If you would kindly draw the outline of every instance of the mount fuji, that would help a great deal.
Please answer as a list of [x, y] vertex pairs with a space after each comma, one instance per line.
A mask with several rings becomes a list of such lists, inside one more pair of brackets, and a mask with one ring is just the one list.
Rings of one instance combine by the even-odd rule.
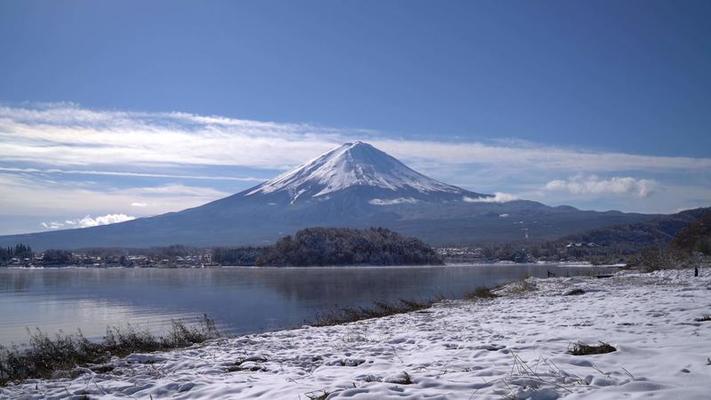
[[[411, 195], [413, 199], [432, 200], [432, 196], [459, 197], [468, 193], [463, 189], [440, 182], [414, 171], [396, 159], [366, 143], [358, 141], [340, 146], [297, 168], [262, 184], [248, 191], [245, 196], [287, 193], [292, 204], [300, 199], [329, 199], [332, 194], [350, 189], [367, 187], [372, 194], [395, 195]], [[477, 198], [482, 195], [474, 194]]]
[[386, 227], [416, 237], [435, 245], [456, 245], [515, 240], [551, 239], [609, 225], [643, 222], [656, 216], [612, 211], [606, 212], [584, 211], [567, 206], [551, 207], [537, 202], [522, 200], [503, 202], [496, 196], [470, 191], [429, 178], [369, 144], [359, 141], [344, 144], [280, 176], [234, 195], [186, 210], [114, 224], [88, 228], [6, 236], [0, 237], [0, 245], [28, 244], [34, 248], [141, 247], [183, 244], [192, 246], [257, 245], [270, 243], [282, 236], [310, 226]]

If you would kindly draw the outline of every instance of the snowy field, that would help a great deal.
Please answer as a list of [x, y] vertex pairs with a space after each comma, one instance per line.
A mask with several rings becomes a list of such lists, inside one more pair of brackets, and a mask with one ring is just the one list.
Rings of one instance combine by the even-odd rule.
[[[492, 300], [442, 302], [427, 310], [332, 327], [306, 328], [218, 340], [205, 345], [167, 353], [136, 355], [114, 360], [112, 371], [96, 372], [87, 370], [76, 378], [34, 381], [0, 390], [0, 398], [59, 398], [86, 395], [90, 398], [269, 399], [576, 399], [711, 399], [711, 321], [696, 321], [711, 313], [711, 271], [702, 271], [701, 277], [695, 279], [691, 270], [639, 274], [621, 273], [607, 279], [583, 278], [528, 279], [525, 284], [513, 283], [497, 291], [502, 296]], [[572, 343], [596, 344], [604, 340], [618, 350], [607, 354], [576, 356], [567, 353]], [[586, 291], [579, 295], [562, 295], [576, 288]]]

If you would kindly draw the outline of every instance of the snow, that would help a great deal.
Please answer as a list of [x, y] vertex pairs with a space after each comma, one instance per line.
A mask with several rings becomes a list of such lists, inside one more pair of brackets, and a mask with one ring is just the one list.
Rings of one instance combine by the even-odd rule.
[[425, 176], [409, 168], [396, 159], [366, 143], [357, 141], [352, 143], [347, 143], [316, 158], [303, 165], [296, 168], [258, 186], [246, 194], [247, 196], [285, 191], [290, 194], [292, 201], [306, 192], [311, 198], [321, 196], [354, 186], [368, 186], [391, 190], [406, 189], [413, 189], [419, 192], [434, 192], [463, 193], [462, 189], [446, 184]]
[[[422, 311], [328, 327], [310, 327], [217, 340], [204, 345], [166, 353], [134, 355], [113, 361], [116, 369], [109, 373], [88, 372], [73, 379], [38, 380], [0, 390], [0, 397], [37, 399], [86, 394], [93, 398], [262, 399], [305, 399], [327, 392], [329, 399], [621, 399], [711, 399], [711, 322], [695, 321], [711, 310], [711, 271], [702, 271], [700, 278], [693, 278], [693, 270], [667, 270], [649, 274], [621, 273], [606, 279], [580, 277], [541, 279], [528, 278], [524, 283], [513, 283], [496, 291], [501, 296], [492, 300], [446, 301]], [[566, 353], [570, 345], [577, 342], [593, 344], [603, 340], [618, 349], [613, 353], [577, 356]], [[585, 293], [573, 296], [562, 295], [577, 287]]]

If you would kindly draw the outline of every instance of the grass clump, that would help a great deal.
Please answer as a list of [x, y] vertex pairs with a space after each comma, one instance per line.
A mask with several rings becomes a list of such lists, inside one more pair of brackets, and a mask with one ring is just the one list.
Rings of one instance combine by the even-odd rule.
[[184, 347], [218, 337], [219, 333], [213, 321], [205, 315], [198, 325], [187, 325], [180, 321], [174, 321], [166, 336], [155, 336], [146, 330], [138, 330], [129, 324], [126, 328], [109, 327], [102, 341], [93, 342], [84, 337], [81, 331], [71, 334], [59, 333], [52, 338], [38, 329], [34, 331], [29, 331], [29, 344], [22, 348], [15, 346], [8, 348], [0, 345], [0, 386], [33, 378], [49, 378], [58, 371], [69, 370], [81, 365], [106, 363], [113, 356], [125, 356], [132, 353], [161, 351]]
[[695, 319], [696, 322], [706, 322], [711, 321], [711, 314], [704, 314], [702, 317], [696, 318]]
[[402, 373], [388, 380], [386, 382], [404, 385], [408, 385], [413, 384], [412, 378], [410, 374], [405, 371], [402, 372]]
[[328, 392], [324, 390], [319, 391], [307, 393], [304, 395], [310, 400], [326, 400], [328, 397], [332, 392]]
[[465, 294], [463, 298], [467, 300], [486, 299], [493, 299], [499, 296], [492, 292], [490, 288], [483, 287], [479, 287], [473, 291]]
[[527, 278], [511, 284], [510, 289], [511, 294], [522, 294], [534, 291], [538, 289], [535, 282], [529, 278]]
[[599, 345], [588, 345], [581, 343], [576, 343], [571, 346], [568, 351], [569, 354], [578, 356], [585, 355], [604, 354], [616, 351], [617, 349], [611, 345], [607, 343], [603, 342], [599, 342]]
[[585, 290], [578, 288], [574, 288], [564, 293], [564, 296], [571, 296], [582, 295], [586, 293]]
[[320, 316], [310, 325], [317, 326], [329, 326], [353, 322], [361, 320], [376, 318], [425, 309], [431, 307], [438, 299], [433, 299], [424, 301], [401, 300], [392, 303], [376, 302], [370, 307], [343, 308]]

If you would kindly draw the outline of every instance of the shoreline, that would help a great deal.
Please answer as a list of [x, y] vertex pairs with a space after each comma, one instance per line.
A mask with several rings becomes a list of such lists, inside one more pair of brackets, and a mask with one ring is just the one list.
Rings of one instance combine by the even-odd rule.
[[4, 269], [11, 270], [52, 270], [75, 269], [95, 269], [100, 270], [123, 269], [127, 270], [140, 269], [177, 270], [206, 269], [236, 268], [253, 269], [371, 269], [386, 268], [390, 269], [417, 268], [477, 267], [490, 267], [494, 268], [504, 266], [538, 266], [545, 265], [558, 267], [601, 268], [617, 268], [622, 269], [628, 266], [625, 264], [593, 264], [587, 261], [583, 262], [576, 261], [566, 262], [561, 261], [557, 262], [530, 262], [526, 263], [490, 262], [480, 262], [456, 262], [440, 264], [400, 265], [345, 265], [307, 266], [267, 266], [245, 265], [230, 265], [188, 266], [175, 267], [165, 266], [141, 266], [137, 267], [123, 266], [97, 266], [91, 265], [87, 266], [79, 265], [53, 266], [33, 266], [29, 267], [17, 266], [8, 266], [0, 267], [0, 270]]
[[[711, 307], [711, 271], [703, 270], [699, 278], [693, 278], [693, 270], [666, 270], [649, 273], [622, 272], [604, 280], [583, 277], [534, 279], [513, 283], [494, 290], [500, 297], [493, 299], [443, 301], [423, 310], [325, 327], [307, 327], [215, 340], [202, 345], [164, 353], [138, 354], [112, 360], [110, 373], [87, 372], [74, 378], [34, 380], [0, 389], [0, 395], [27, 399], [84, 394], [92, 398], [143, 397], [281, 399], [307, 398], [329, 393], [325, 398], [385, 399], [422, 398], [460, 399], [505, 397], [543, 399], [568, 398], [619, 398], [624, 393], [635, 399], [655, 395], [661, 398], [707, 398], [711, 367], [706, 361], [711, 355], [711, 322], [697, 322]], [[610, 344], [618, 350], [604, 355], [574, 356], [566, 353], [572, 343], [596, 344], [599, 340]], [[575, 296], [562, 295], [572, 289], [580, 289], [585, 293]]]

